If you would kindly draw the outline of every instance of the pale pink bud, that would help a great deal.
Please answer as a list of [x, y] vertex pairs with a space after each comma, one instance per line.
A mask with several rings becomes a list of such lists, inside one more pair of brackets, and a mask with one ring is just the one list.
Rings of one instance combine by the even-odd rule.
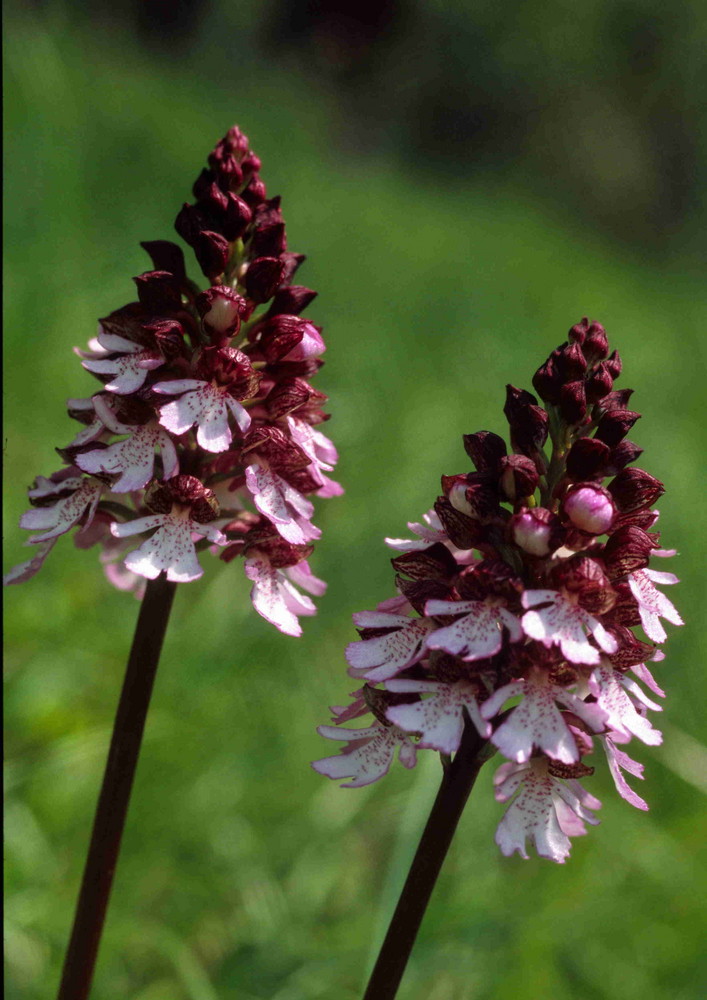
[[197, 301], [197, 306], [202, 316], [204, 327], [209, 334], [217, 339], [226, 339], [236, 334], [240, 326], [241, 319], [247, 314], [247, 304], [243, 298], [230, 288], [223, 286], [215, 286], [200, 295]]
[[608, 493], [600, 487], [587, 485], [571, 491], [564, 500], [564, 511], [574, 526], [591, 534], [602, 534], [609, 529], [614, 518], [615, 510], [613, 503]]
[[552, 528], [549, 522], [550, 512], [543, 508], [523, 509], [514, 516], [512, 522], [512, 536], [515, 543], [526, 552], [532, 555], [540, 557], [548, 555], [550, 551], [550, 539]]
[[467, 490], [466, 477], [458, 477], [464, 481], [456, 482], [448, 491], [448, 499], [451, 504], [457, 511], [470, 516], [474, 516], [474, 510], [467, 498], [466, 494]]

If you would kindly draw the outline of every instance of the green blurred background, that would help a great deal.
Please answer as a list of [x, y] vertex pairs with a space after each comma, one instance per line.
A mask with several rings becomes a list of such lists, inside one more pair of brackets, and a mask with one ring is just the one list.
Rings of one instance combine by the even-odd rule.
[[[57, 467], [54, 450], [73, 434], [63, 401], [92, 391], [70, 348], [94, 334], [96, 318], [131, 298], [131, 277], [149, 266], [138, 241], [170, 237], [172, 222], [209, 150], [234, 121], [249, 134], [270, 193], [282, 193], [290, 247], [309, 256], [298, 278], [321, 292], [308, 314], [325, 328], [328, 362], [316, 383], [328, 393], [345, 497], [319, 503], [316, 521], [325, 531], [312, 565], [331, 585], [300, 641], [283, 637], [251, 611], [241, 567], [209, 560], [204, 579], [179, 591], [160, 669], [93, 993], [96, 1000], [300, 1000], [357, 998], [438, 784], [440, 766], [430, 753], [413, 773], [397, 767], [384, 782], [360, 791], [342, 790], [309, 770], [308, 761], [332, 750], [314, 731], [355, 684], [346, 677], [342, 646], [354, 636], [349, 615], [393, 594], [385, 535], [402, 535], [436, 497], [440, 474], [466, 470], [460, 435], [483, 427], [503, 433], [504, 382], [530, 387], [531, 373], [585, 313], [606, 324], [644, 418], [632, 436], [647, 449], [642, 464], [669, 486], [661, 505], [664, 542], [680, 549], [678, 603], [689, 626], [675, 631], [657, 678], [668, 690], [663, 748], [636, 747], [648, 776], [639, 789], [653, 808], [641, 815], [617, 797], [603, 764], [587, 786], [604, 800], [601, 826], [576, 842], [568, 865], [501, 857], [492, 840], [501, 812], [490, 794], [494, 763], [481, 774], [419, 938], [400, 1000], [508, 1000], [517, 997], [693, 1000], [704, 986], [704, 753], [701, 738], [704, 449], [705, 210], [705, 9], [698, 0], [672, 5], [646, 0], [522, 3], [381, 0], [370, 9], [349, 0], [115, 1], [72, 4], [6, 4], [6, 467], [7, 567], [27, 556], [15, 525], [30, 480]], [[6, 592], [7, 870], [7, 997], [40, 1000], [56, 989], [137, 603], [105, 584], [95, 557], [63, 541], [36, 580]]]

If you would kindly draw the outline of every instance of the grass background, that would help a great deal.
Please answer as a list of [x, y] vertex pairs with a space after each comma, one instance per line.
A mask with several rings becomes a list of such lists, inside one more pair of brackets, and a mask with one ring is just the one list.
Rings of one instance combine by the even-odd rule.
[[[579, 221], [569, 200], [537, 197], [518, 169], [449, 174], [416, 172], [409, 158], [349, 139], [342, 104], [326, 82], [243, 44], [237, 65], [225, 59], [220, 40], [248, 27], [242, 8], [223, 4], [183, 55], [153, 51], [118, 22], [85, 20], [70, 6], [46, 4], [21, 10], [10, 5], [6, 26], [5, 494], [6, 568], [25, 557], [15, 525], [29, 481], [56, 468], [54, 449], [72, 436], [63, 403], [92, 389], [70, 348], [94, 334], [95, 320], [131, 297], [130, 277], [149, 266], [137, 242], [170, 236], [172, 221], [209, 149], [235, 120], [251, 136], [270, 193], [282, 192], [290, 247], [309, 255], [300, 279], [321, 292], [308, 314], [325, 328], [328, 361], [316, 383], [328, 393], [345, 497], [320, 503], [316, 519], [324, 533], [312, 565], [331, 585], [300, 640], [287, 639], [253, 613], [240, 566], [209, 563], [203, 580], [179, 591], [158, 677], [94, 989], [95, 1000], [303, 1000], [358, 997], [439, 781], [438, 764], [430, 754], [412, 774], [397, 768], [381, 784], [358, 791], [341, 790], [309, 770], [308, 761], [329, 752], [314, 730], [351, 687], [341, 649], [353, 636], [349, 615], [392, 594], [392, 575], [382, 537], [401, 534], [435, 500], [440, 474], [467, 469], [460, 435], [483, 427], [504, 433], [503, 384], [530, 386], [531, 373], [585, 313], [606, 324], [643, 418], [632, 437], [647, 449], [642, 464], [669, 486], [661, 505], [664, 542], [680, 550], [678, 604], [688, 625], [672, 634], [658, 678], [668, 691], [661, 748], [639, 747], [648, 775], [639, 791], [653, 806], [645, 816], [618, 799], [603, 765], [588, 786], [604, 800], [601, 826], [576, 843], [567, 866], [500, 857], [492, 837], [501, 812], [490, 794], [493, 766], [482, 772], [433, 899], [400, 996], [402, 1000], [507, 1000], [519, 994], [595, 1000], [693, 1000], [704, 982], [704, 750], [701, 746], [703, 675], [704, 330], [707, 319], [698, 222], [694, 217], [655, 250]], [[34, 581], [6, 592], [6, 996], [40, 1000], [56, 988], [137, 604], [107, 586], [93, 555], [63, 542]]]

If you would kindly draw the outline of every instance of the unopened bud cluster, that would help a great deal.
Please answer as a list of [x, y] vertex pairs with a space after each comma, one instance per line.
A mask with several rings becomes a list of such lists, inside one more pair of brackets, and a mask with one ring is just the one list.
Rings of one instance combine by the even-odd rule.
[[331, 442], [321, 432], [326, 396], [310, 385], [325, 347], [319, 327], [301, 315], [317, 293], [292, 281], [304, 256], [288, 251], [279, 197], [267, 199], [258, 157], [250, 150], [247, 137], [236, 126], [217, 144], [193, 189], [196, 203], [184, 205], [176, 220], [176, 229], [193, 251], [208, 284], [204, 288], [188, 278], [182, 249], [168, 240], [143, 243], [153, 268], [135, 279], [138, 298], [102, 319], [87, 351], [76, 349], [84, 367], [102, 386], [91, 397], [68, 400], [68, 414], [84, 426], [60, 453], [65, 467], [47, 478], [38, 477], [28, 494], [33, 508], [21, 517], [21, 527], [38, 532], [26, 543], [37, 547], [34, 558], [9, 572], [6, 583], [19, 583], [36, 574], [58, 537], [74, 528], [78, 547], [99, 546], [108, 577], [121, 589], [144, 589], [144, 581], [165, 572], [169, 580], [185, 583], [202, 575], [196, 551], [208, 545], [226, 561], [243, 554], [255, 608], [284, 633], [300, 635], [298, 616], [315, 613], [313, 602], [296, 588], [321, 595], [326, 585], [312, 574], [306, 561], [320, 532], [311, 522], [314, 507], [308, 497], [338, 495], [342, 488], [326, 475], [338, 458]]
[[[503, 853], [526, 855], [526, 840], [534, 841], [539, 854], [562, 863], [570, 852], [570, 836], [585, 833], [601, 803], [578, 782], [595, 771], [591, 761], [597, 743], [603, 748], [619, 794], [641, 810], [648, 806], [627, 783], [624, 772], [641, 779], [643, 767], [620, 749], [634, 737], [653, 746], [663, 739], [647, 718], [647, 711], [660, 709], [638, 681], [656, 695], [663, 696], [646, 663], [664, 658], [658, 647], [667, 638], [660, 618], [681, 625], [679, 614], [655, 584], [674, 584], [675, 575], [649, 568], [651, 558], [675, 554], [661, 549], [653, 505], [665, 489], [655, 477], [631, 465], [642, 452], [626, 436], [640, 415], [627, 407], [632, 391], [613, 389], [622, 364], [600, 324], [585, 320], [570, 329], [568, 340], [554, 351], [532, 380], [538, 396], [508, 385], [504, 411], [510, 427], [510, 453], [501, 437], [487, 430], [464, 436], [464, 445], [475, 471], [442, 477], [442, 494], [420, 524], [409, 524], [417, 539], [386, 539], [400, 554], [393, 558], [397, 595], [354, 617], [361, 639], [348, 645], [349, 675], [364, 683], [352, 695], [352, 704], [333, 708], [335, 725], [319, 727], [322, 736], [347, 743], [341, 753], [315, 762], [314, 769], [353, 788], [373, 782], [387, 773], [396, 751], [403, 766], [413, 767], [419, 749], [433, 749], [448, 758], [457, 751], [466, 721], [507, 758], [493, 781], [498, 802], [509, 803], [495, 837]], [[338, 728], [341, 724], [371, 712], [373, 718], [365, 729]]]

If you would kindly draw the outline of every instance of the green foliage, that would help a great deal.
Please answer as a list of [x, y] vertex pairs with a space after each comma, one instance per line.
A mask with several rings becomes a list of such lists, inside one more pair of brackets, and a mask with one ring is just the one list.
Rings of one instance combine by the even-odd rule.
[[[243, 62], [218, 82], [209, 74], [206, 42], [182, 60], [148, 56], [119, 34], [69, 26], [57, 12], [41, 17], [11, 20], [7, 54], [6, 517], [13, 524], [24, 507], [24, 486], [57, 467], [53, 449], [72, 435], [64, 400], [92, 390], [70, 348], [92, 336], [97, 318], [131, 297], [130, 277], [149, 265], [137, 242], [165, 237], [206, 152], [234, 120], [244, 128], [262, 159], [269, 192], [282, 192], [290, 246], [309, 255], [301, 279], [322, 293], [308, 313], [325, 327], [329, 359], [317, 383], [331, 395], [331, 434], [342, 452], [338, 474], [348, 493], [323, 505], [315, 520], [325, 530], [312, 567], [331, 587], [300, 641], [281, 636], [251, 610], [241, 568], [209, 561], [204, 580], [179, 590], [158, 677], [96, 980], [95, 1000], [308, 1000], [357, 997], [438, 783], [435, 759], [363, 791], [342, 790], [309, 770], [308, 761], [329, 752], [313, 730], [351, 687], [341, 651], [353, 634], [349, 614], [393, 594], [384, 535], [403, 535], [437, 495], [439, 475], [467, 468], [460, 435], [484, 427], [503, 433], [503, 383], [529, 387], [532, 372], [583, 313], [602, 320], [625, 360], [621, 385], [636, 386], [635, 406], [646, 415], [634, 437], [647, 449], [643, 465], [669, 486], [661, 507], [665, 543], [680, 549], [678, 603], [689, 626], [673, 635], [658, 676], [668, 691], [664, 748], [645, 748], [647, 816], [617, 799], [603, 765], [588, 785], [605, 803], [600, 827], [575, 844], [569, 865], [501, 858], [492, 841], [500, 811], [491, 798], [491, 765], [477, 784], [418, 942], [400, 1000], [507, 1000], [518, 995], [633, 1000], [688, 1000], [698, 994], [704, 885], [697, 785], [705, 771], [699, 745], [701, 562], [696, 556], [702, 489], [705, 298], [687, 257], [657, 265], [584, 228], [570, 227], [504, 177], [446, 183], [415, 180], [385, 156], [340, 149], [333, 141], [334, 99], [324, 88], [269, 63]], [[36, 579], [7, 593], [7, 997], [35, 1000], [50, 995], [58, 978], [137, 603], [106, 585], [93, 553], [78, 552], [64, 539]], [[23, 558], [18, 533], [9, 530], [9, 566]]]

